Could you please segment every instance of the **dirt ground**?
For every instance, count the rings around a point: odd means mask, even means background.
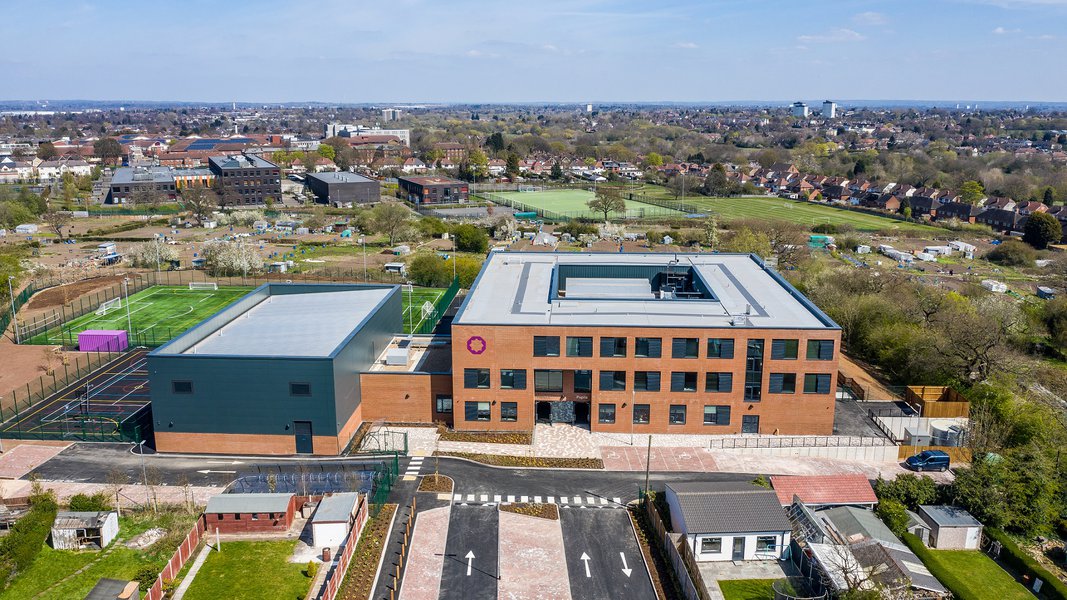
[[[24,307],[25,311],[39,311],[61,306],[77,299],[83,295],[114,285],[122,280],[122,276],[113,275],[78,281],[73,283],[46,289],[34,295]],[[20,318],[26,317],[20,310]]]
[[[4,365],[0,372],[0,397],[6,406],[11,390],[22,388],[28,383],[35,381],[47,372],[49,367],[55,368],[62,365],[62,352],[57,352],[55,346],[46,346],[16,345],[5,337],[0,342],[0,365]]]
[[[881,382],[872,375],[863,364],[842,354],[839,364],[839,370],[847,376],[856,380],[863,388],[867,393],[867,400],[889,400],[900,399],[898,395],[893,393]]]

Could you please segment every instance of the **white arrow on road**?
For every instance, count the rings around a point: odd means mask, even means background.
[[[197,472],[201,474],[219,473],[220,474],[236,474],[238,471],[226,470],[198,470]]]
[[[632,569],[628,568],[625,555],[623,552],[620,552],[620,556],[622,560],[623,566],[622,571],[627,577],[631,577]]]
[[[473,559],[475,558],[473,551],[469,551],[465,556],[467,560],[467,565],[466,576],[471,576]]]
[[[223,464],[232,465],[245,464],[241,461],[235,460],[228,461],[224,460],[208,460],[204,462],[207,464]]]
[[[586,577],[591,577],[591,571],[590,573],[589,562],[590,558],[584,551],[580,558],[583,561],[585,569]]]

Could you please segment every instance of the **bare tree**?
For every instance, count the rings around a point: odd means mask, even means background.
[[[163,483],[162,474],[158,467],[153,466],[146,468],[145,475],[145,481],[151,500],[153,513],[157,515],[159,506],[157,492],[157,488]]]
[[[411,212],[402,204],[395,202],[383,202],[374,207],[371,212],[371,219],[375,230],[387,236],[390,245],[394,244],[396,240],[402,236],[409,226]]]
[[[190,211],[191,215],[195,220],[197,225],[202,225],[205,218],[213,212],[218,206],[218,197],[215,192],[206,188],[199,186],[192,186],[184,189],[181,194],[181,201],[186,210]]]
[[[129,478],[127,473],[117,467],[115,467],[108,471],[106,478],[107,486],[111,496],[115,497],[115,508],[121,518],[121,492],[124,486],[129,483]]]
[[[69,224],[72,218],[70,212],[60,211],[51,208],[40,216],[41,218],[52,232],[54,232],[61,240],[64,239],[64,230]]]
[[[603,214],[604,220],[606,223],[609,213],[613,212],[620,213],[625,213],[626,207],[625,202],[617,188],[603,186],[598,189],[594,198],[588,201],[587,205],[589,209]]]

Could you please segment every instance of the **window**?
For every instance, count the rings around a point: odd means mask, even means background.
[[[661,374],[656,371],[638,371],[634,373],[634,391],[645,391],[656,392],[660,391],[661,381]]]
[[[745,385],[744,390],[744,400],[750,402],[756,402],[761,401],[764,344],[764,340],[760,339],[756,340],[748,340],[747,344],[746,365]]]
[[[708,358],[731,359],[734,357],[734,339],[713,338],[708,340]]]
[[[508,422],[512,422],[517,421],[517,402],[501,402],[501,421]]]
[[[695,392],[697,385],[697,372],[671,372],[671,392]]]
[[[453,412],[453,398],[448,395],[436,395],[435,399],[436,407],[436,412],[441,413],[447,413],[449,414]]]
[[[728,393],[732,391],[732,373],[726,372],[706,372],[705,391],[711,393]]]
[[[563,388],[563,374],[562,370],[535,370],[535,392],[562,392]]]
[[[465,421],[490,421],[490,402],[485,402],[467,401],[465,404]]]
[[[533,355],[536,357],[559,357],[560,343],[558,336],[535,336],[533,344]]]
[[[705,405],[703,423],[706,425],[729,425],[730,419],[731,407],[727,405]]]
[[[649,423],[650,415],[650,404],[633,404],[633,424],[645,424]]]
[[[611,424],[615,423],[616,417],[616,405],[613,403],[600,403],[598,409],[598,422],[602,424]]]
[[[592,390],[592,370],[576,370],[573,372],[574,382],[574,392],[579,393],[590,393]]]
[[[774,339],[772,343],[771,360],[795,360],[798,356],[798,348],[799,344],[798,340],[792,339]]]
[[[299,396],[303,397],[307,396],[311,396],[311,388],[309,383],[297,382],[290,382],[289,386],[290,390],[290,396]]]
[[[626,371],[600,371],[600,384],[599,389],[602,391],[622,391],[626,389]]]
[[[490,373],[489,369],[469,369],[464,369],[464,387],[467,389],[484,389],[490,387]]]
[[[791,394],[795,393],[796,383],[796,373],[771,373],[769,377],[768,392],[774,394]]]
[[[193,384],[191,381],[187,381],[174,380],[172,383],[172,393],[177,394],[193,394]]]
[[[259,520],[259,514],[257,513],[252,513],[251,516],[251,520],[255,521]]]
[[[660,358],[662,353],[662,340],[659,338],[635,338],[635,356],[646,358]]]
[[[600,340],[600,357],[625,357],[627,348],[627,339],[616,337],[602,337]]]
[[[759,415],[743,415],[742,420],[742,433],[759,433]]]
[[[701,540],[700,553],[720,553],[722,549],[722,539],[718,537],[712,538],[702,538]]]
[[[804,383],[804,394],[826,394],[830,393],[831,381],[831,374],[810,374],[805,374]]]
[[[681,358],[698,358],[698,338],[673,338],[672,343],[672,358],[678,359]]]
[[[834,340],[808,340],[807,345],[807,360],[832,360],[834,352]]]
[[[566,355],[569,357],[593,357],[593,337],[569,337],[566,338]]]
[[[756,541],[756,552],[772,552],[776,551],[777,545],[777,536],[757,536]]]
[[[686,421],[686,405],[670,405],[669,410],[669,424],[674,425],[684,425]]]
[[[501,385],[501,389],[511,389],[522,390],[526,389],[526,369],[518,370],[500,370]]]
[[[236,520],[240,520],[242,519],[242,515],[239,513],[234,513],[234,519]]]

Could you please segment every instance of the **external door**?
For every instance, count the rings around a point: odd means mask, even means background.
[[[742,536],[733,538],[733,543],[732,560],[736,561],[740,561],[744,560],[745,550],[745,544],[746,538]]]
[[[312,424],[308,421],[294,421],[296,449],[297,454],[309,454],[313,453],[313,447]]]
[[[590,422],[590,403],[584,402],[575,402],[574,407],[574,412],[575,416],[574,421],[575,423],[588,425]]]

